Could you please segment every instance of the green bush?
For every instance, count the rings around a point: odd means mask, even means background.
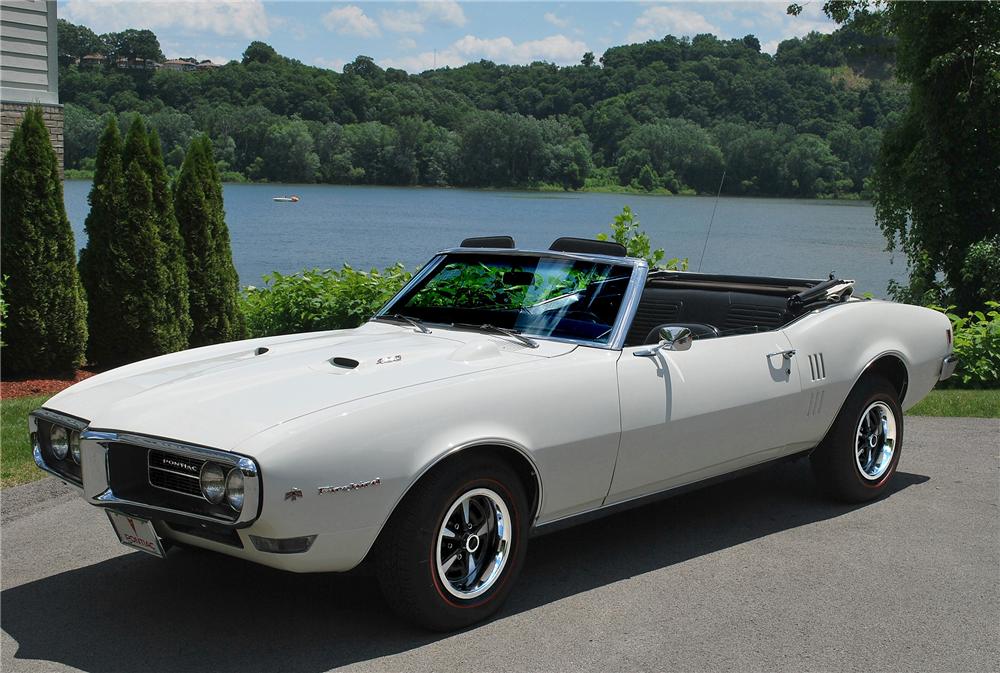
[[[309,270],[291,275],[285,275],[275,272],[264,277],[265,286],[260,288],[252,286],[245,288],[240,298],[249,337],[254,337],[356,327],[372,316],[383,305],[411,279],[411,274],[400,263],[381,271],[361,272],[346,265],[341,269]]]
[[[627,204],[611,225],[612,234],[601,233],[597,235],[597,239],[603,241],[612,240],[625,246],[628,256],[645,259],[649,265],[650,269],[688,270],[688,258],[671,258],[662,264],[665,253],[663,248],[652,250],[648,235],[639,228],[639,220]]]
[[[986,301],[986,311],[970,311],[966,317],[961,317],[951,312],[955,306],[946,307],[930,306],[936,310],[943,312],[952,322],[954,354],[961,360],[954,376],[946,382],[945,387],[980,388],[993,388],[1000,387],[1000,310],[1000,301]]]

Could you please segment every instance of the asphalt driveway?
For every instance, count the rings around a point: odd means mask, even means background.
[[[286,574],[208,553],[174,550],[166,562],[120,547],[104,514],[86,505],[52,478],[3,492],[0,668],[5,672],[80,669],[88,671],[324,671],[342,666],[353,671],[604,671],[729,670],[768,671],[991,671],[1000,669],[1000,521],[998,517],[1000,424],[997,420],[907,418],[905,449],[893,492],[882,500],[859,508],[832,504],[818,496],[806,463],[793,463],[532,541],[525,571],[508,604],[494,621],[451,635],[427,634],[399,622],[390,614],[372,578],[364,576],[305,576]]]

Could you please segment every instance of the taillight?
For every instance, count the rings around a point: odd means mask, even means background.
[[[946,330],[947,340],[947,345],[950,349],[952,345],[952,331],[950,327]]]

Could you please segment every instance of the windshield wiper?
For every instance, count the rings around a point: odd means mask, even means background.
[[[384,320],[386,319],[401,322],[405,322],[414,327],[418,331],[425,334],[430,334],[431,330],[426,327],[420,320],[412,317],[397,313],[396,313],[379,316],[375,319]]]
[[[499,327],[489,324],[482,324],[478,325],[472,324],[455,323],[454,326],[480,330],[486,332],[490,332],[511,337],[529,348],[536,348],[540,345],[534,340],[521,334],[515,330],[507,328]]]

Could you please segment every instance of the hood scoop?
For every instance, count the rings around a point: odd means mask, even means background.
[[[330,364],[334,366],[335,368],[345,370],[352,370],[358,367],[361,363],[357,360],[352,358],[337,356],[339,357],[334,357],[329,360]]]

